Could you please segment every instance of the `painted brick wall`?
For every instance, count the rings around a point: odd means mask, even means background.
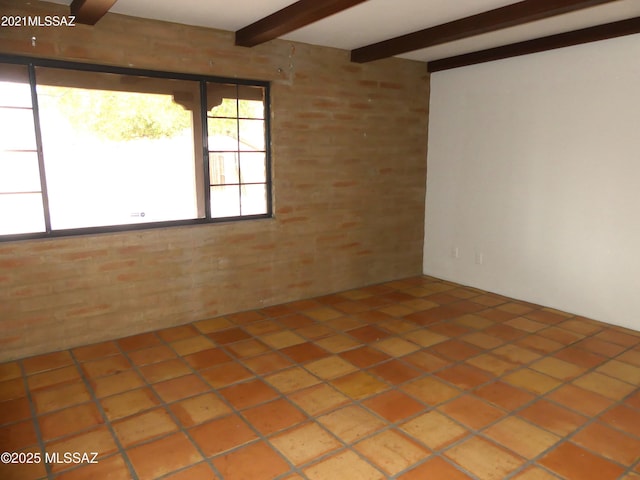
[[[425,64],[393,59],[363,65],[350,63],[347,51],[276,40],[252,49],[234,47],[233,33],[109,14],[94,27],[56,28],[0,28],[0,52],[124,66],[272,81],[272,131],[274,219],[45,240],[0,243],[0,361],[90,343],[221,315],[420,274],[422,263],[429,82]],[[0,0],[1,14],[42,15],[67,15],[66,7],[47,3]]]

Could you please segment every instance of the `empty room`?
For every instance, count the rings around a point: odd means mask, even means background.
[[[259,0],[0,0],[0,480],[640,480],[640,1],[636,0]]]

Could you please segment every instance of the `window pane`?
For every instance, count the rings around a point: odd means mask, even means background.
[[[240,166],[242,183],[266,183],[266,173],[265,152],[240,152]]]
[[[4,235],[41,232],[45,231],[44,212],[41,188],[30,86],[27,67],[23,65],[0,64],[0,235]]]
[[[0,193],[39,192],[41,191],[38,157],[36,152],[6,152],[0,151]]]
[[[213,218],[236,217],[240,215],[240,195],[239,186],[215,186],[211,188],[211,210]]]
[[[242,85],[221,85],[207,84],[209,106],[208,121],[208,144],[210,156],[210,174],[212,213],[213,217],[217,218],[264,214],[268,213],[267,184],[268,178],[266,157],[265,124],[265,87]],[[230,184],[239,183],[239,187]]]
[[[264,120],[239,120],[240,136],[240,151],[253,151],[258,150],[265,151]]]
[[[238,151],[238,144],[237,140],[238,136],[238,122],[234,119],[226,119],[208,118],[208,129],[209,137],[208,142],[210,151]]]
[[[264,87],[246,86],[242,85],[238,87],[238,95],[239,101],[240,117],[247,118],[264,119]]]
[[[30,193],[28,194],[0,194],[0,235],[5,235],[27,233],[45,232],[45,228],[42,197],[41,193]]]
[[[250,215],[263,214],[267,213],[267,206],[266,185],[243,185],[241,198],[242,208],[242,215]]]
[[[207,83],[207,89],[208,111],[210,117],[228,117],[237,118],[237,85],[233,84],[223,84]]]
[[[31,108],[32,106],[30,85],[27,67],[23,65],[0,64],[0,107],[20,107]]]
[[[222,153],[210,153],[210,185],[239,184],[239,173],[238,156],[236,152],[226,152]]]
[[[0,130],[2,134],[0,137],[0,150],[36,150],[35,128],[34,125],[33,113],[31,109],[17,108],[0,108]]]
[[[38,68],[36,73],[45,166],[46,170],[52,229],[64,229],[197,218],[196,149],[194,144],[193,109],[197,108],[198,84],[194,82],[100,73]]]

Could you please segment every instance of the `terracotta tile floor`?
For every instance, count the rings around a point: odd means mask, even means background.
[[[63,463],[0,464],[2,480],[60,479],[283,480],[369,480],[391,478],[402,480],[552,480],[640,480],[640,333],[427,277],[418,277],[223,317],[0,365],[0,451],[18,452],[16,459],[75,452],[98,452],[97,464]]]

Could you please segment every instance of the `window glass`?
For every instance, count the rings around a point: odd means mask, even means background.
[[[250,185],[243,185],[241,188],[242,192],[241,197],[241,207],[243,215],[254,215],[267,213],[267,201],[266,197],[267,193],[265,184],[252,184]]]
[[[238,119],[208,117],[209,148],[210,151],[238,151]]]
[[[264,151],[265,147],[264,122],[261,120],[244,120],[239,120],[239,148],[243,151]]]
[[[210,154],[210,181],[211,185],[239,184],[239,171],[238,152],[215,152]]]
[[[0,149],[7,151],[36,151],[36,143],[33,112],[31,108],[13,107],[0,107],[0,128],[3,134],[0,138]],[[3,133],[10,132],[10,134]]]
[[[231,186],[211,186],[211,209],[213,217],[235,217],[240,216],[240,189],[238,185]]]
[[[242,183],[266,183],[266,156],[264,152],[240,152],[240,168]]]
[[[27,67],[23,65],[18,65],[4,64],[0,63],[0,106],[5,107],[21,107],[31,109],[32,105],[31,92]]]
[[[209,105],[213,105],[209,110],[210,117],[218,117],[237,118],[237,114],[236,85],[227,85],[219,86],[210,84],[208,90],[208,97]],[[222,95],[227,95],[227,98],[223,97]]]
[[[0,64],[0,137],[0,235],[32,233],[45,231],[45,217],[35,132],[34,114],[32,105],[30,81],[27,66]]]
[[[0,194],[0,235],[6,235],[42,232],[45,230],[42,197],[41,193],[20,193],[16,194]]]
[[[221,86],[208,86],[207,93],[213,96],[208,102],[213,106],[208,113],[208,140],[210,160],[211,210],[213,218],[221,218],[242,215],[262,215],[268,213],[267,188],[267,173],[264,111],[265,88],[240,85],[233,89],[226,85]],[[220,206],[215,202],[225,202]],[[235,206],[229,204],[235,201]]]
[[[198,218],[195,175],[194,110],[196,101],[187,102],[184,98],[194,98],[199,88],[195,82],[139,77],[93,72],[79,72],[59,69],[37,68],[36,74],[42,136],[52,229],[64,229]],[[174,94],[183,103],[174,102]]]
[[[40,183],[38,159],[37,152],[33,151],[3,151],[0,155],[0,194],[5,193],[28,192],[40,192]]]

